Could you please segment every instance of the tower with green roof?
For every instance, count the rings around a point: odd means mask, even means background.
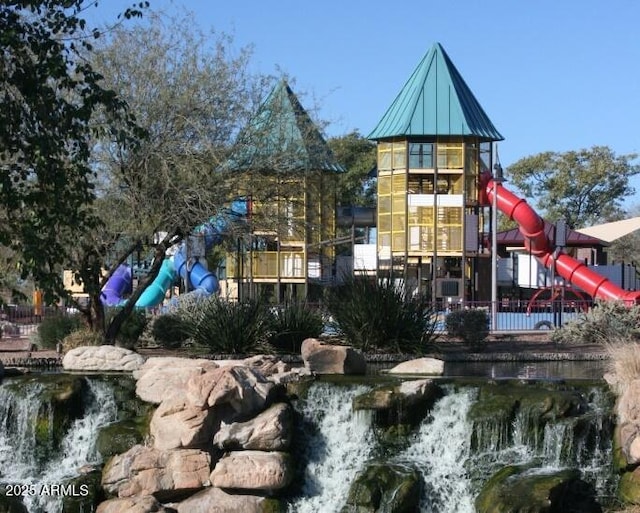
[[[409,290],[432,294],[438,298],[488,299],[479,284],[490,279],[490,267],[487,253],[482,250],[483,227],[488,225],[488,212],[480,206],[478,185],[481,173],[493,167],[493,143],[503,139],[440,44],[436,43],[426,54],[368,138],[377,141],[378,156],[377,243],[378,272],[404,280]]]
[[[333,245],[326,243],[336,238],[336,192],[337,176],[344,170],[336,161],[321,133],[285,80],[281,80],[273,89],[238,139],[236,146],[225,167],[228,173],[235,177],[235,191],[251,200],[251,213],[248,221],[250,234],[236,250],[227,255],[226,278],[222,284],[222,293],[228,297],[267,297],[277,302],[290,298],[307,298],[313,285],[320,285],[331,279],[335,268]]]

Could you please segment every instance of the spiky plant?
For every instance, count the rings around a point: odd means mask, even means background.
[[[199,310],[193,313],[195,317],[191,335],[195,344],[215,352],[233,354],[245,354],[266,350],[269,333],[269,315],[266,307],[262,302],[251,300],[232,302],[212,296],[199,303]]]
[[[329,291],[325,299],[327,308],[331,315],[338,331],[343,334],[349,343],[363,351],[409,353],[423,353],[433,340],[436,323],[436,313],[425,296],[408,296],[402,287],[397,287],[390,279],[366,279],[355,277],[346,280],[344,284]]]
[[[300,353],[302,341],[307,338],[319,336],[322,332],[324,327],[324,322],[322,313],[317,310],[312,308],[304,302],[296,301],[289,301],[278,307],[275,307],[270,310],[270,335],[269,342],[277,351],[291,353],[295,354]]]

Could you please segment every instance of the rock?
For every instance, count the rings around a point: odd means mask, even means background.
[[[375,421],[377,425],[385,427],[398,424],[409,424],[415,426],[426,416],[436,400],[442,396],[442,391],[438,385],[431,380],[424,379],[404,382],[399,385],[386,385],[354,397],[352,405],[354,410],[375,410]]]
[[[244,494],[240,495],[234,495],[215,487],[210,487],[196,494],[181,502],[177,507],[177,513],[276,513],[282,510],[280,502],[276,499],[255,495]]]
[[[630,472],[626,472],[621,475],[618,485],[618,497],[624,504],[633,505],[640,505],[640,467],[638,467]]]
[[[312,372],[306,367],[295,367],[289,370],[277,373],[271,375],[266,378],[276,384],[284,384],[284,385],[296,382],[308,380],[312,380],[313,376]]]
[[[0,360],[0,380],[4,377],[5,373],[5,371],[3,363]]]
[[[534,440],[541,433],[548,422],[581,416],[588,408],[585,397],[578,391],[557,389],[534,385],[525,385],[507,382],[481,384],[478,399],[470,408],[468,418],[473,424],[471,443],[472,449],[481,451],[502,449],[513,436],[514,422],[517,415],[527,419],[525,432],[520,435],[526,440]],[[492,433],[502,433],[498,440]]]
[[[227,423],[248,418],[263,410],[275,395],[276,386],[256,371],[247,367],[234,366],[213,369],[191,377],[184,389],[178,389],[163,401],[154,413],[150,425],[150,432],[153,438],[155,447],[163,450],[182,447],[198,448],[210,444],[213,436],[223,421]]]
[[[293,471],[289,453],[279,452],[245,451],[238,451],[229,453],[219,460],[211,474],[210,478],[212,486],[228,489],[255,490],[271,491],[285,488],[293,479]]]
[[[96,507],[104,498],[104,494],[101,487],[101,474],[100,470],[94,469],[89,470],[89,471],[67,481],[64,486],[70,487],[71,493],[62,495],[62,511],[65,513],[82,513],[86,511],[95,511]]]
[[[263,409],[269,400],[274,389],[274,383],[268,381],[256,370],[242,366],[233,366],[214,369],[189,379],[186,389],[186,397],[190,404],[203,408],[207,407],[211,408],[217,405],[228,405],[240,416],[250,416]]]
[[[182,497],[185,493],[197,491],[202,488],[209,485],[209,477],[211,460],[208,453],[193,449],[185,449],[164,451],[140,445],[136,445],[124,454],[113,457],[105,466],[102,477],[102,485],[109,494],[124,497],[140,496],[153,494],[159,500],[167,500],[178,497]]]
[[[372,463],[363,471],[359,472],[350,488],[346,504],[341,513],[411,512],[418,511],[422,485],[421,476],[417,469],[407,465],[387,463]]]
[[[216,360],[216,362],[220,367],[245,366],[256,370],[265,377],[268,377],[274,374],[286,372],[290,370],[290,365],[282,361],[277,356],[271,355],[256,355],[240,360]]]
[[[108,424],[99,428],[98,434],[96,440],[96,447],[101,456],[105,460],[112,456],[126,452],[135,445],[140,444],[144,441],[145,436],[146,426],[141,426],[138,419],[129,419]]]
[[[65,370],[84,371],[95,371],[99,372],[108,371],[136,371],[144,362],[144,357],[135,352],[125,348],[108,345],[100,346],[82,346],[72,349],[63,356],[62,365]]]
[[[521,466],[507,466],[502,469],[492,476],[482,489],[475,502],[477,513],[497,513],[505,511],[520,511],[530,513],[569,512],[574,511],[582,513],[602,513],[602,509],[596,500],[594,487],[580,478],[580,472],[573,469],[545,472],[538,471],[528,474],[526,468]]]
[[[184,387],[191,377],[199,375],[219,367],[215,362],[205,359],[193,359],[174,357],[152,357],[147,359],[141,367],[134,373],[134,377],[137,381],[136,386],[136,394],[143,400],[157,405],[175,389]]]
[[[215,412],[207,408],[192,405],[180,394],[174,394],[163,401],[153,414],[151,420],[149,428],[154,447],[163,450],[182,448],[194,448],[203,447],[210,442],[216,429],[216,419]]]
[[[312,372],[318,374],[341,374],[356,375],[365,374],[366,370],[366,361],[364,355],[352,347],[326,344],[314,338],[310,338],[303,341],[301,351],[303,360],[306,367]]]
[[[277,403],[251,420],[243,423],[222,424],[220,428],[214,437],[214,444],[222,449],[230,450],[241,449],[250,450],[273,451],[285,450],[289,448],[291,442],[293,417],[290,406],[284,403]]]
[[[436,375],[444,375],[444,361],[435,358],[425,357],[403,362],[388,370],[387,372],[391,374],[413,374]]]
[[[146,495],[136,497],[111,499],[101,503],[97,508],[96,513],[170,513],[171,510],[164,508],[152,495]]]

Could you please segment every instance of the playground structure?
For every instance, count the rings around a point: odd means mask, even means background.
[[[215,274],[207,269],[206,264],[197,259],[192,258],[188,253],[188,244],[182,241],[173,256],[165,259],[157,276],[136,301],[136,307],[146,308],[157,306],[163,302],[169,289],[175,283],[177,276],[190,283],[192,290],[191,294],[196,295],[208,296],[219,291],[219,283]],[[245,219],[248,211],[246,200],[235,200],[232,205],[196,228],[193,232],[203,239],[205,252],[209,250],[214,246],[221,243],[231,224]],[[116,306],[125,302],[124,296],[127,291],[131,290],[132,282],[132,274],[130,266],[122,264],[117,268],[102,290],[101,298],[106,306]]]
[[[372,274],[391,276],[413,293],[429,293],[435,301],[470,305],[489,301],[489,282],[496,273],[486,244],[494,206],[518,223],[529,253],[577,291],[582,291],[595,299],[618,300],[630,305],[640,303],[640,292],[624,290],[610,280],[554,246],[545,233],[544,222],[526,202],[503,187],[489,172],[496,160],[494,143],[503,140],[442,47],[434,44],[368,138],[377,142],[377,209],[370,222],[378,230],[373,252]],[[220,279],[197,259],[191,259],[184,242],[163,265],[157,278],[138,300],[136,307],[158,306],[177,277],[189,277],[193,294],[210,295],[220,291],[227,298],[270,297],[275,303],[287,298],[309,299],[310,291],[336,281],[337,258],[332,241],[338,240],[336,229],[340,219],[335,201],[336,175],[343,170],[334,159],[326,143],[285,81],[276,86],[244,133],[249,140],[269,140],[264,147],[240,146],[243,151],[230,157],[228,167],[233,172],[246,173],[245,188],[237,194],[252,198],[252,211],[272,223],[260,225],[252,219],[245,239],[237,238],[237,251],[226,253],[224,276]],[[118,305],[131,285],[131,269],[122,265],[106,285],[102,295],[107,305]],[[223,215],[213,217],[195,230],[204,237],[206,251],[220,242],[227,232],[229,220]],[[254,184],[260,179],[272,180],[272,194],[261,198]],[[299,148],[300,155],[277,155],[286,148]],[[286,162],[286,169],[270,169],[271,162]],[[353,227],[357,217],[351,213]],[[491,226],[492,237],[497,226]]]
[[[581,262],[573,258],[562,251],[555,248],[545,233],[543,220],[525,201],[509,191],[500,183],[496,181],[488,174],[484,174],[482,178],[486,185],[484,189],[487,195],[489,204],[495,200],[497,208],[517,223],[525,239],[526,248],[546,267],[552,269],[574,287],[587,293],[595,299],[615,301],[621,301],[628,305],[640,304],[640,291],[625,291]]]

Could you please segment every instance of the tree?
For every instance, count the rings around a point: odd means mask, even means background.
[[[196,227],[206,221],[229,204],[237,187],[229,176],[218,170],[227,157],[230,145],[263,93],[264,78],[248,73],[251,48],[243,48],[234,56],[231,36],[223,34],[208,37],[199,30],[192,15],[172,16],[151,12],[144,25],[115,29],[91,55],[93,67],[102,70],[104,86],[117,91],[148,135],[133,151],[110,139],[104,139],[95,147],[95,166],[99,171],[100,199],[96,204],[96,212],[105,228],[87,233],[76,256],[76,267],[81,270],[79,277],[92,298],[91,305],[99,305],[102,285],[111,276],[101,277],[98,266],[108,261],[111,273],[136,250],[153,255],[153,264],[147,276],[105,331],[107,340],[113,341],[122,323],[134,308],[135,302],[157,275],[169,247],[178,243]]]
[[[343,136],[330,138],[327,142],[338,162],[344,166],[346,173],[340,175],[338,204],[345,205],[375,206],[375,188],[372,184],[373,180],[369,175],[376,164],[376,145],[362,136],[356,130]]]
[[[534,198],[546,218],[550,221],[564,218],[570,228],[579,228],[602,222],[620,219],[624,212],[622,206],[623,200],[635,191],[629,184],[630,178],[640,172],[640,166],[632,162],[637,158],[636,154],[616,156],[610,148],[603,146],[595,146],[590,149],[561,153],[547,152],[521,159],[508,168],[509,180],[519,188],[527,197]]]
[[[97,29],[88,30],[82,14],[86,6],[85,0],[9,0],[0,5],[0,97],[2,104],[0,111],[0,219],[0,244],[10,249],[19,260],[21,277],[31,276],[44,291],[48,303],[65,294],[61,271],[79,234],[93,229],[99,222],[91,207],[96,195],[93,170],[90,165],[91,146],[94,136],[108,133],[124,147],[129,147],[131,131],[135,125],[127,113],[126,104],[110,89],[101,84],[101,76],[83,57],[101,35]],[[147,1],[124,12],[123,18],[139,16]],[[92,122],[97,112],[102,112],[104,122],[98,125]],[[115,121],[120,130],[114,131]]]

